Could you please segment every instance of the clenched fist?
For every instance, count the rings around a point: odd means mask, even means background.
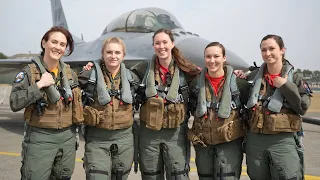
[[[39,81],[36,83],[39,89],[43,88],[44,87],[48,87],[55,84],[55,82],[51,74],[47,72],[43,73],[45,74],[42,74],[40,81]]]

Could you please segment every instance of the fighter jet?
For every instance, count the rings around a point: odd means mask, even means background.
[[[71,65],[71,67],[75,69],[80,68],[88,62],[100,58],[103,41],[109,37],[113,36],[120,37],[125,42],[127,50],[125,58],[125,63],[128,68],[142,61],[150,60],[154,53],[152,45],[152,37],[155,31],[161,28],[165,28],[171,30],[174,36],[175,41],[175,46],[179,48],[185,57],[202,68],[204,65],[204,48],[211,42],[202,38],[197,34],[186,30],[172,14],[160,8],[142,8],[124,13],[107,25],[100,36],[95,40],[86,43],[84,40],[73,35],[75,43],[74,52],[69,56],[63,57],[63,61]],[[69,29],[63,9],[62,5],[60,0],[51,0],[51,5],[53,26],[63,26],[64,28]],[[0,60],[0,70],[1,74],[7,74],[10,67],[20,69],[28,63],[31,63],[30,59],[9,59],[5,60]],[[236,69],[246,69],[250,66],[246,62],[230,50],[226,50],[227,62]],[[15,74],[10,69],[11,75],[5,75],[10,77],[2,78],[0,82],[8,78],[12,81]],[[2,67],[7,67],[5,72]]]

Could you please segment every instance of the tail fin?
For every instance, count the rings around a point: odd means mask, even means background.
[[[69,30],[68,26],[62,6],[61,1],[62,0],[50,0],[51,2],[51,6],[52,16],[53,26],[61,26],[68,30]],[[77,37],[72,34],[73,39],[75,44],[82,43],[84,42],[83,39],[81,39]]]
[[[65,16],[64,12],[62,7],[61,0],[50,0],[51,2],[51,6],[52,16],[53,26],[61,26],[68,30],[69,30]]]

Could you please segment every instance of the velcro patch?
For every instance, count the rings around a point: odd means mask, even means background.
[[[18,73],[15,78],[14,82],[17,83],[21,82],[25,77],[26,73],[23,71],[22,71]]]

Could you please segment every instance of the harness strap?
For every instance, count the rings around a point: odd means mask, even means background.
[[[162,171],[152,171],[154,172],[150,171],[152,172],[142,172],[143,175],[150,176],[154,176],[162,173],[160,172]]]
[[[108,172],[107,171],[97,170],[90,169],[89,172],[90,173],[101,174],[108,175]]]

